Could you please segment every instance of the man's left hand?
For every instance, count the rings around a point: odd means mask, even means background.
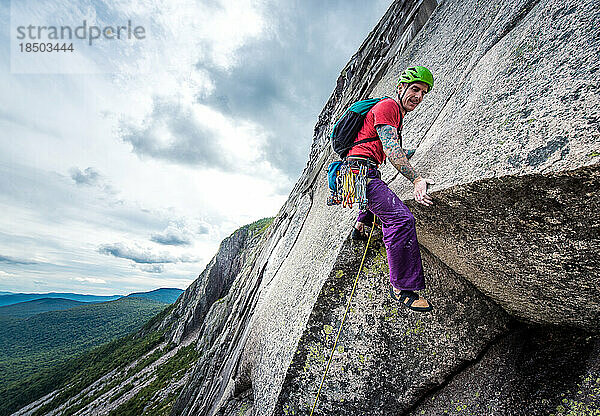
[[[432,185],[436,183],[433,180],[419,177],[415,180],[414,185],[414,197],[417,202],[426,206],[430,206],[434,203],[431,198],[427,193],[427,188],[430,183]]]

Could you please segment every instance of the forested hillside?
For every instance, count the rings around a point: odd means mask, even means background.
[[[16,414],[39,416],[49,414],[108,414],[117,416],[150,414],[155,415],[167,415],[191,374],[190,370],[202,357],[193,338],[173,341],[173,334],[179,331],[184,318],[180,313],[191,302],[197,305],[197,314],[204,314],[203,305],[215,303],[225,308],[234,307],[227,301],[232,275],[236,274],[246,258],[252,258],[256,255],[255,248],[274,219],[266,218],[240,228],[222,242],[219,251],[198,279],[211,282],[210,290],[195,292],[197,286],[192,285],[176,303],[168,307],[144,324],[141,330],[90,350],[69,361],[38,372],[31,376],[0,389],[0,416],[7,416],[20,409]],[[161,289],[147,293],[151,296],[167,293],[173,289]],[[134,300],[143,301],[131,295],[118,301]]]
[[[132,293],[127,297],[139,297],[158,301],[166,303],[174,303],[178,298],[184,291],[182,289],[172,288],[162,288],[147,292]]]
[[[68,299],[56,298],[43,298],[0,307],[0,316],[16,318],[27,318],[42,313],[46,312],[64,310],[79,306],[82,306],[86,304],[85,302],[76,301]]]
[[[165,303],[142,298],[124,298],[114,301],[100,303],[88,304],[65,310],[42,313],[25,319],[3,317],[0,321],[2,328],[0,332],[0,396],[4,397],[1,393],[2,389],[40,370],[65,361],[89,349],[128,334],[138,329],[147,321],[166,307]]]

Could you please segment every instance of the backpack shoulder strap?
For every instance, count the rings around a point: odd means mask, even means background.
[[[395,100],[390,97],[386,96],[380,98],[374,99],[372,100],[377,100],[377,102],[388,98],[393,100],[396,104],[398,108],[400,118],[400,122],[398,130],[398,136],[402,141],[400,131],[403,121],[403,117],[401,109],[399,104]],[[353,146],[361,144],[379,140],[379,136],[376,136],[376,137],[364,139],[353,143]],[[369,108],[369,109],[373,107],[376,103]]]
[[[374,138],[369,138],[360,140],[353,143],[353,147],[360,144],[371,142],[379,140],[379,137],[372,137]]]

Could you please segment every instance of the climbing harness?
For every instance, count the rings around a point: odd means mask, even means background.
[[[320,394],[336,348],[338,340],[340,336],[342,329],[344,323],[349,310],[352,299],[357,285],[358,279],[362,270],[364,263],[375,225],[376,217],[373,220],[373,225],[371,228],[359,269],[355,279],[351,293],[346,306],[345,312],[342,319],[332,348],[330,354],[328,362],[319,387],[313,406],[311,410],[310,416],[312,416],[316,407]]]
[[[336,205],[340,204],[344,207],[352,208],[354,203],[358,204],[361,210],[367,209],[368,202],[366,193],[367,189],[367,175],[369,166],[368,159],[363,159],[349,158],[341,162],[333,162],[328,169],[328,176],[330,189],[331,193],[327,201],[327,205]]]

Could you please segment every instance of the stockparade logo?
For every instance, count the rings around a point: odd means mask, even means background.
[[[148,27],[143,19],[126,17],[117,24],[107,24],[106,20],[86,19],[63,22],[64,18],[57,17],[55,10],[47,8],[54,16],[40,16],[32,19],[28,8],[18,7],[19,3],[11,2],[11,73],[85,73],[144,72],[150,65],[143,59],[152,54],[147,53],[153,46],[148,38]]]
[[[126,26],[106,26],[102,27],[94,25],[88,26],[87,21],[84,19],[82,25],[75,27],[66,25],[60,26],[41,26],[35,25],[19,26],[16,28],[17,34],[17,39],[21,41],[26,40],[32,42],[20,42],[19,45],[22,51],[29,46],[38,45],[38,50],[42,51],[41,46],[44,45],[52,49],[53,44],[62,44],[66,47],[67,43],[65,40],[71,40],[75,39],[86,40],[91,47],[97,39],[116,40],[142,40],[146,38],[146,29],[142,26],[133,26],[131,20],[128,21]],[[72,53],[73,49],[73,43],[71,41],[67,46]]]

